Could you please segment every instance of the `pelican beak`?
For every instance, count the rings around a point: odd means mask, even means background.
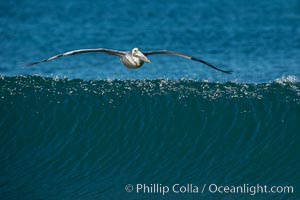
[[[152,62],[142,53],[143,52],[137,51],[135,54],[136,57],[146,62]]]

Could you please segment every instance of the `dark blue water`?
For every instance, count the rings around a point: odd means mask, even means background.
[[[227,1],[223,0],[201,1],[115,1],[38,1],[34,0],[20,1],[0,1],[0,199],[299,199],[300,177],[299,145],[300,115],[300,2],[296,0],[282,1]],[[61,58],[29,68],[24,64],[75,49],[100,47],[128,51],[137,46],[143,51],[165,49],[187,53],[207,61],[223,69],[235,71],[232,75],[223,74],[200,63],[168,55],[153,55],[150,62],[136,70],[129,70],[122,65],[117,57],[96,53],[70,56]],[[294,192],[226,193],[211,193],[207,187],[213,184],[231,186],[249,185],[292,186]],[[153,192],[137,192],[137,184],[171,186],[177,183],[183,185],[192,184],[200,187],[197,193],[180,193],[170,192],[165,195]],[[125,187],[128,183],[133,185],[133,192],[126,192]]]

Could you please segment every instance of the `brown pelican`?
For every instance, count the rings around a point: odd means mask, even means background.
[[[127,67],[131,69],[135,69],[141,67],[144,63],[145,62],[150,62],[150,60],[145,56],[149,56],[155,54],[168,54],[178,56],[192,60],[200,62],[216,70],[220,71],[224,73],[230,74],[233,72],[220,69],[213,65],[201,59],[185,54],[177,52],[166,50],[157,50],[142,52],[137,48],[134,48],[130,51],[120,51],[108,49],[101,48],[97,48],[95,49],[83,49],[75,50],[56,55],[54,56],[40,61],[34,62],[29,63],[28,66],[30,66],[41,63],[42,62],[46,62],[60,57],[65,56],[73,55],[81,53],[100,52],[101,52],[112,55],[121,57],[121,62]]]

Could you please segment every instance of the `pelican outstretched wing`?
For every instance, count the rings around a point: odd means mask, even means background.
[[[223,70],[203,60],[189,55],[177,52],[166,50],[155,50],[151,51],[143,52],[144,55],[147,56],[155,54],[168,54],[178,56],[192,60],[200,62],[216,70],[220,71],[224,73],[230,74],[233,72],[230,70]]]
[[[98,48],[94,49],[83,49],[75,50],[71,51],[56,55],[52,57],[42,60],[35,62],[28,63],[27,66],[30,66],[38,64],[42,62],[46,62],[60,57],[65,56],[73,55],[83,53],[100,52],[102,52],[108,54],[117,56],[121,56],[125,54],[125,52],[119,51],[108,49],[101,48]]]

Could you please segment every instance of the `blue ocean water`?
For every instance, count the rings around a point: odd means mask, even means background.
[[[224,0],[196,1],[189,0],[157,1],[118,0],[114,1],[60,1],[15,0],[0,1],[0,199],[299,199],[300,177],[299,145],[300,113],[300,4],[299,0],[247,1]],[[25,67],[26,63],[46,58],[75,49],[100,47],[121,50],[129,50],[138,46],[142,51],[167,49],[193,55],[226,70],[233,70],[233,74],[229,75],[216,71],[200,63],[178,57],[165,55],[152,55],[150,63],[144,64],[140,69],[132,70],[125,68],[116,57],[98,53],[68,56],[30,67]],[[212,185],[237,186],[244,185],[293,186],[293,193],[260,193],[253,195],[249,193],[211,193],[207,188],[202,192],[202,187]],[[200,188],[198,193],[170,193],[163,195],[158,192],[137,192],[136,184],[171,186],[177,183],[181,185],[193,184]],[[125,186],[132,184],[133,192],[126,192]]]
[[[220,81],[236,80],[244,82],[269,82],[286,75],[293,75],[299,78],[300,48],[300,3],[296,0],[291,0],[283,2],[279,0],[265,1],[233,1],[215,0],[203,2],[190,0],[182,1],[178,0],[162,3],[158,1],[145,2],[136,0],[128,1],[46,1],[29,0],[25,1],[1,1],[0,29],[1,61],[0,71],[1,75],[38,74],[45,76],[54,76],[87,79],[148,79],[166,78],[170,79],[189,78],[201,80]],[[225,76],[199,63],[171,56],[155,56],[151,57],[153,63],[145,65],[140,70],[129,70],[123,67],[118,58],[100,54],[80,55],[73,57],[67,57],[30,68],[23,67],[25,63],[47,58],[66,51],[83,48],[97,48],[99,47],[122,50],[130,50],[134,47],[138,47],[142,50],[165,49],[182,52],[197,56],[222,68],[234,70],[234,74],[230,76]]]

